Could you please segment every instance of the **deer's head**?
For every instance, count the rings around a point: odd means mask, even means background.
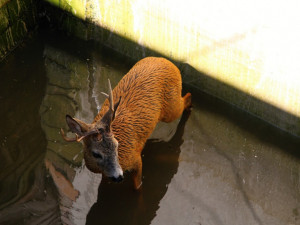
[[[118,160],[118,142],[115,138],[112,132],[111,124],[114,119],[116,111],[121,99],[115,104],[113,104],[113,95],[110,82],[108,79],[109,87],[109,94],[105,94],[109,100],[109,109],[98,122],[92,124],[88,124],[78,119],[72,117],[66,114],[66,121],[70,129],[77,136],[74,138],[70,138],[66,137],[62,129],[61,130],[62,135],[65,140],[71,142],[75,141],[80,142],[82,139],[84,143],[84,156],[86,165],[90,171],[97,173],[102,173],[106,176],[110,178],[114,181],[119,182],[123,180],[123,172]]]

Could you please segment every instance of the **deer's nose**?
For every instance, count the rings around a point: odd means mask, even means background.
[[[122,181],[123,181],[124,177],[123,175],[119,175],[118,177],[111,177],[111,179],[113,182],[117,182],[118,183]]]

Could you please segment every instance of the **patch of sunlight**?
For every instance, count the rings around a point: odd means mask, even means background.
[[[201,0],[197,1],[191,0],[154,0],[150,1],[140,0],[60,0],[59,3],[62,8],[62,2],[68,2],[73,5],[77,15],[82,18],[86,17],[100,26],[123,37],[177,61],[183,62],[217,80],[282,109],[296,116],[300,116],[300,93],[299,89],[300,79],[298,75],[300,65],[297,61],[300,57],[300,22],[297,18],[300,4],[297,0],[285,1],[255,0],[251,1],[245,0],[239,1],[231,0],[225,1],[217,0],[209,1]],[[88,15],[83,16],[84,10],[88,6]],[[46,0],[53,3],[58,0]]]

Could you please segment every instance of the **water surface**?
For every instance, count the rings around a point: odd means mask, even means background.
[[[143,187],[138,193],[132,190],[131,174],[127,172],[124,183],[114,184],[100,175],[89,172],[84,165],[81,144],[63,142],[59,132],[61,127],[66,130],[65,115],[69,114],[90,123],[97,113],[104,99],[100,92],[107,91],[107,78],[115,85],[134,63],[110,50],[90,42],[84,42],[54,33],[41,33],[25,43],[0,64],[0,101],[1,105],[0,154],[2,161],[0,165],[0,224],[181,224],[225,224],[279,224],[299,224],[300,202],[300,160],[299,152],[300,140],[285,133],[225,103],[205,94],[196,92],[185,86],[184,92],[191,91],[193,95],[193,109],[191,114],[185,113],[182,118],[175,121],[170,124],[160,123],[143,150]]]

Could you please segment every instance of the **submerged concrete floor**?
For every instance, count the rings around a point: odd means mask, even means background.
[[[99,92],[107,90],[106,81],[110,77],[113,87],[134,63],[105,48],[96,48],[94,44],[83,42],[54,34],[39,35],[17,50],[0,64],[0,96],[1,108],[0,156],[4,160],[0,167],[0,224],[188,224],[215,225],[238,224],[279,225],[286,224],[293,225],[300,224],[300,140],[285,133],[219,100],[205,94],[184,87],[184,92],[192,91],[194,108],[189,116],[186,112],[181,119],[168,124],[160,123],[145,147],[143,154],[143,185],[141,191],[133,192],[130,174],[126,174],[124,183],[118,184],[111,183],[100,175],[89,172],[82,161],[82,144],[66,143],[60,137],[59,128],[66,128],[64,118],[67,113],[77,117],[87,122],[91,122],[105,98]]]

